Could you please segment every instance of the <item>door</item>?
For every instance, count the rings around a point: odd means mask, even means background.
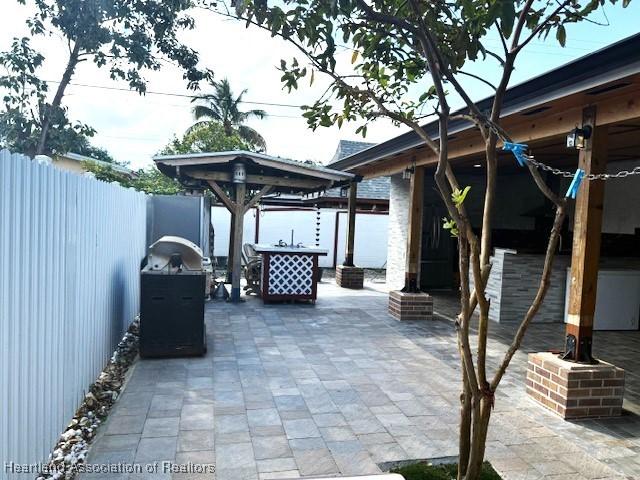
[[[433,202],[426,203],[423,212],[422,242],[421,261],[420,284],[421,289],[427,291],[435,289],[452,289],[454,284],[454,263],[455,241],[447,230],[443,230],[443,217],[447,216],[445,208],[438,199],[440,204]]]

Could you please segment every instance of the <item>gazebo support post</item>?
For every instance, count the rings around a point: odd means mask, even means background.
[[[527,392],[537,401],[566,419],[618,416],[621,412],[624,389],[624,371],[610,364],[593,359],[591,348],[596,299],[604,196],[604,181],[582,181],[577,195],[575,207],[572,254],[565,346],[565,352],[561,357],[547,352],[530,354],[527,375]],[[596,126],[596,112],[594,106],[583,109],[582,128],[591,127],[591,135],[584,148],[579,151],[579,168],[583,169],[586,175],[606,172],[608,130],[607,126]]]
[[[411,176],[409,197],[410,203],[406,253],[405,276],[405,284],[403,289],[398,291],[390,291],[389,296],[389,313],[399,320],[431,320],[433,316],[433,300],[427,293],[421,292],[419,287],[421,252],[425,167],[421,166],[416,166]]]
[[[246,184],[242,183],[235,183],[235,208],[233,226],[233,253],[232,276],[231,301],[235,303],[240,302],[240,285],[242,270],[242,251],[243,231],[245,207],[244,203],[246,192]]]
[[[362,289],[364,280],[364,269],[354,266],[354,259],[355,229],[356,220],[357,202],[357,182],[351,182],[349,188],[347,230],[345,252],[345,259],[342,265],[337,266],[336,271],[336,281],[337,285],[343,288],[358,289]]]
[[[233,243],[235,229],[234,225],[235,219],[235,210],[230,212],[230,225],[228,247],[227,270],[226,274],[225,283],[231,283],[232,281],[231,277],[232,267],[234,255],[234,241]]]

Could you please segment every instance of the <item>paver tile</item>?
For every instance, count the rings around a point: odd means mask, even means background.
[[[178,434],[180,419],[179,417],[167,418],[148,418],[145,423],[143,428],[142,437],[152,437],[175,436]]]
[[[316,425],[312,419],[302,418],[304,419],[286,420],[282,422],[288,439],[293,439],[304,438],[319,437],[320,433]]]
[[[456,455],[460,376],[454,329],[450,321],[398,323],[387,314],[387,295],[367,289],[350,293],[323,282],[317,305],[264,305],[255,297],[240,305],[217,302],[208,303],[206,317],[209,334],[209,353],[204,357],[139,361],[90,453],[90,458],[114,459],[134,457],[136,462],[169,461],[216,457],[216,480],[291,478],[312,475],[351,475],[376,472],[380,462]],[[567,423],[530,402],[523,387],[527,358],[525,352],[555,348],[564,335],[563,325],[533,324],[498,391],[488,436],[487,455],[506,480],[555,479],[561,480],[612,479],[620,475],[640,479],[640,417],[628,414],[620,418]],[[594,349],[616,344],[616,349],[607,349],[606,358],[616,364],[640,366],[639,332],[595,332]],[[513,337],[514,325],[493,324],[487,359],[492,369]],[[458,306],[455,297],[435,296],[436,310],[454,318]],[[628,388],[624,406],[640,413],[640,388]],[[205,480],[196,474],[175,474],[172,480]],[[636,386],[637,377],[629,375],[627,381]]]
[[[214,434],[213,430],[183,430],[178,433],[177,450],[179,452],[195,451],[204,450],[213,450],[214,446]]]

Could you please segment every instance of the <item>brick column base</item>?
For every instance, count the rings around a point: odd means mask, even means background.
[[[593,418],[619,416],[621,412],[624,392],[624,370],[602,361],[594,365],[579,364],[562,360],[556,355],[549,352],[529,354],[526,384],[527,393],[542,405],[565,419]]]
[[[389,303],[388,310],[390,314],[398,320],[433,320],[433,300],[431,296],[425,293],[407,293],[399,291],[391,291],[389,294]]]
[[[336,284],[342,288],[357,289],[362,289],[364,280],[364,269],[359,267],[351,266],[338,265],[336,269]]]

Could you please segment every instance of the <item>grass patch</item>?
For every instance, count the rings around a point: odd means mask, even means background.
[[[397,468],[391,470],[391,473],[397,473],[401,475],[407,480],[451,480],[457,478],[457,464],[439,464],[435,465],[423,462],[413,464]],[[484,462],[480,478],[482,480],[502,480],[499,475],[488,462]]]

